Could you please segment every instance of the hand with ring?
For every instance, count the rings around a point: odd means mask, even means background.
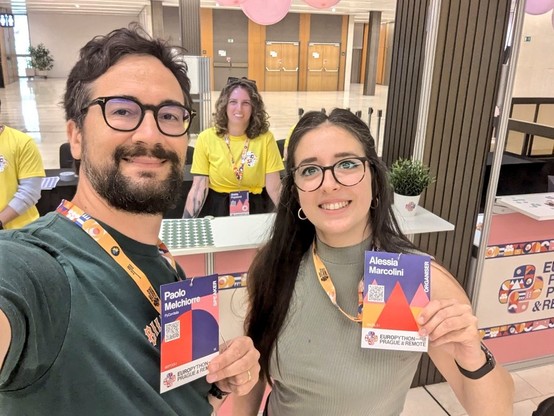
[[[259,357],[259,353],[254,347],[252,340],[248,337],[243,336],[236,338],[225,344],[220,346],[220,354],[209,363],[208,368],[208,374],[206,378],[209,383],[216,383],[217,387],[225,392],[234,393],[238,395],[246,395],[257,384],[259,377],[260,367],[258,361]]]

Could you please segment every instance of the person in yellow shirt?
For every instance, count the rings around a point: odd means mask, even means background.
[[[45,173],[40,153],[33,139],[29,136],[17,130],[4,125],[0,125],[0,229],[9,229],[20,228],[38,218],[39,214],[35,205],[41,197],[41,183]]]
[[[200,133],[196,142],[191,171],[194,176],[192,186],[187,197],[183,217],[188,218],[209,216],[225,216],[237,214],[250,214],[270,212],[278,202],[281,187],[280,172],[284,168],[276,141],[269,127],[268,118],[264,104],[253,80],[231,78],[223,89],[216,103],[215,126],[207,129]]]

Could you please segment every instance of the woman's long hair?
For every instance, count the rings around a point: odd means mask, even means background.
[[[245,330],[260,353],[261,376],[266,378],[270,385],[269,368],[270,358],[278,337],[284,325],[293,293],[301,260],[315,238],[315,228],[309,220],[300,220],[297,214],[300,207],[292,172],[294,167],[296,148],[304,135],[325,123],[337,126],[351,133],[363,146],[365,155],[369,160],[373,199],[369,209],[368,226],[371,231],[374,243],[382,250],[392,252],[410,252],[415,248],[400,230],[392,210],[393,192],[388,182],[387,168],[377,155],[374,141],[366,124],[349,110],[335,109],[328,116],[320,112],[308,112],[299,121],[291,135],[285,169],[286,174],[283,180],[280,200],[270,238],[254,259],[249,271],[248,282],[249,309],[245,322]]]
[[[267,114],[263,100],[257,89],[255,82],[247,79],[240,78],[228,82],[222,90],[219,97],[216,102],[215,125],[217,135],[221,137],[228,133],[228,126],[227,105],[231,94],[236,88],[240,87],[246,90],[250,98],[252,109],[252,113],[245,134],[249,139],[253,139],[269,130],[268,114]]]

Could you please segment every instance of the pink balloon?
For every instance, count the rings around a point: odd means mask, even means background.
[[[550,10],[554,9],[554,0],[527,0],[525,7],[525,12],[532,15],[540,15],[545,13]]]
[[[221,6],[238,6],[245,1],[243,0],[216,0],[217,4],[218,4]]]
[[[241,4],[241,8],[247,17],[251,20],[261,25],[271,25],[276,23],[283,19],[287,14],[291,6],[292,0],[246,0]]]
[[[305,0],[303,1],[314,8],[323,9],[329,8],[339,3],[340,0]]]

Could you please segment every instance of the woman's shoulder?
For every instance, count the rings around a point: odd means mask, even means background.
[[[268,130],[267,132],[261,133],[252,140],[257,140],[267,142],[275,141],[275,138],[271,130]]]
[[[217,134],[215,126],[213,126],[207,128],[198,134],[198,139],[200,139],[206,137],[217,136]]]

